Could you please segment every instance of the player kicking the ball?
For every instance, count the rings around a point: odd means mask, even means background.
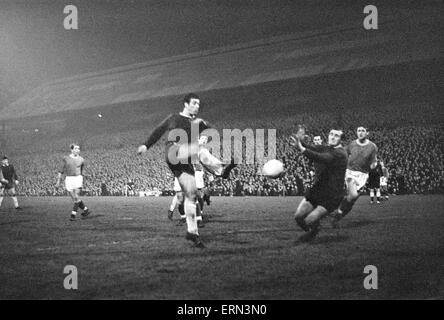
[[[311,188],[306,192],[305,197],[298,206],[295,217],[297,223],[306,233],[300,237],[300,241],[307,242],[313,240],[319,232],[321,219],[335,210],[339,206],[344,195],[344,180],[347,164],[347,154],[341,143],[343,132],[340,130],[331,130],[328,137],[328,146],[311,146],[303,142],[303,132],[298,132],[292,139],[292,144],[298,147],[302,154],[315,162],[315,179]]]
[[[370,169],[374,169],[376,166],[377,146],[367,138],[369,133],[367,129],[361,126],[357,128],[357,139],[351,142],[346,148],[347,154],[349,155],[345,180],[347,189],[347,194],[342,201],[336,215],[333,215],[332,225],[334,228],[338,227],[338,222],[346,216],[351,210],[354,204],[358,198],[360,189],[365,186],[368,178]]]
[[[56,188],[60,187],[61,178],[64,173],[66,177],[65,180],[65,185],[66,189],[69,193],[74,203],[70,219],[71,221],[75,221],[77,212],[79,208],[84,211],[80,214],[84,217],[88,216],[91,212],[80,198],[80,193],[83,183],[83,170],[85,162],[83,158],[79,155],[80,153],[80,147],[73,143],[70,147],[71,151],[71,155],[63,157],[63,162],[58,174]]]
[[[208,152],[201,152],[198,144],[198,140],[202,132],[210,127],[205,121],[196,117],[198,113],[200,105],[200,98],[195,94],[192,93],[185,96],[183,102],[184,107],[182,113],[171,114],[158,125],[150,135],[144,145],[139,146],[138,151],[139,154],[146,152],[149,148],[161,138],[164,133],[168,132],[168,138],[166,144],[166,160],[169,167],[178,180],[185,197],[184,204],[187,226],[186,240],[190,240],[198,247],[203,248],[204,246],[199,237],[198,228],[196,217],[196,203],[197,191],[194,167],[193,162],[200,162],[207,170],[216,175],[224,178],[228,178],[230,171],[236,166],[233,161],[229,164],[224,164]]]

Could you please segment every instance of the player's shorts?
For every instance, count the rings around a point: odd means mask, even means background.
[[[334,197],[321,194],[321,193],[311,189],[310,189],[306,192],[305,197],[305,199],[313,205],[313,207],[321,206],[325,208],[326,208],[329,213],[334,211],[335,210],[339,207],[342,200],[343,200],[343,196]]]
[[[387,187],[387,178],[385,177],[381,177],[380,180],[380,186],[383,187]]]
[[[0,185],[0,189],[3,190],[9,190],[15,188],[15,183],[13,182],[9,182],[7,183],[1,183]]]
[[[368,179],[368,173],[346,169],[346,173],[345,178],[347,180],[349,179],[353,180],[356,185],[358,191],[363,187],[364,187]]]
[[[201,189],[205,187],[204,182],[204,172],[202,171],[195,171],[195,175],[196,185],[197,189]]]
[[[371,177],[367,180],[369,181],[368,186],[371,189],[379,189],[380,187],[380,177]]]
[[[175,177],[174,180],[174,186],[173,190],[176,192],[181,192],[182,190],[181,185],[180,187],[179,181],[177,177]]]
[[[171,152],[175,152],[179,146],[177,145],[169,145],[166,150],[166,161],[168,166],[172,172],[175,177],[177,178],[184,172],[194,176],[194,168],[192,164],[191,159],[192,158],[188,159],[188,163],[180,163],[173,164],[169,161],[168,156],[168,154],[171,150]]]
[[[77,175],[79,176],[66,176],[65,181],[65,187],[67,191],[73,191],[73,190],[82,188],[83,182],[83,176],[81,175]]]

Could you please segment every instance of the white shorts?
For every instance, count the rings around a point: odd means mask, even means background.
[[[363,172],[346,169],[346,173],[345,178],[347,180],[352,179],[356,185],[357,191],[358,191],[363,187],[364,187],[367,181],[369,175],[368,174]]]
[[[380,186],[384,187],[387,186],[387,178],[385,177],[380,177]]]
[[[195,175],[196,185],[197,189],[201,189],[205,187],[204,182],[204,172],[202,171],[195,171]]]
[[[174,181],[174,186],[173,190],[176,192],[180,192],[182,191],[181,187],[177,178],[175,176]]]
[[[66,176],[65,181],[65,187],[67,191],[73,191],[73,190],[82,188],[83,182],[83,176],[81,175],[77,175],[79,176]]]

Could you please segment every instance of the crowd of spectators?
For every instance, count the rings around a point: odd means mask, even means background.
[[[329,130],[333,127],[344,128],[347,143],[356,138],[355,130],[357,126],[364,125],[370,129],[370,139],[376,143],[379,149],[379,156],[389,171],[389,191],[393,193],[444,193],[444,128],[441,123],[442,115],[438,108],[425,105],[420,107],[399,105],[355,110],[329,111],[319,111],[260,113],[255,117],[221,117],[214,123],[217,128],[277,128],[277,158],[283,161],[287,173],[278,179],[268,179],[260,174],[261,163],[241,165],[235,168],[230,180],[217,179],[211,182],[213,193],[223,195],[270,195],[277,196],[302,194],[312,181],[314,172],[312,164],[289,144],[289,137],[298,124],[304,124],[311,135],[321,135],[326,143]],[[130,178],[134,183],[136,191],[159,190],[167,193],[173,189],[173,177],[164,160],[164,138],[150,149],[145,156],[136,155],[136,146],[145,140],[150,130],[139,128],[118,133],[89,136],[84,134],[81,138],[81,154],[86,160],[84,190],[91,195],[124,195],[125,185]],[[63,189],[55,190],[56,174],[64,155],[69,154],[69,139],[54,137],[46,141],[40,141],[27,147],[11,158],[20,178],[19,194],[29,196],[64,195]]]

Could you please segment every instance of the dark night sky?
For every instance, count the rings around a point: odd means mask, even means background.
[[[347,22],[354,23],[362,23],[363,16],[362,9],[367,2],[359,1],[346,1],[244,0],[151,0],[147,1],[70,0],[0,0],[0,85],[18,94],[47,81],[76,74],[95,71],[165,57],[296,32],[323,28]],[[68,31],[63,28],[63,7],[68,4],[75,4],[79,11],[79,30]],[[380,21],[387,17],[400,12],[390,1],[373,1],[372,4],[379,5]],[[405,9],[411,6],[423,6],[424,2],[403,1],[401,6]]]

